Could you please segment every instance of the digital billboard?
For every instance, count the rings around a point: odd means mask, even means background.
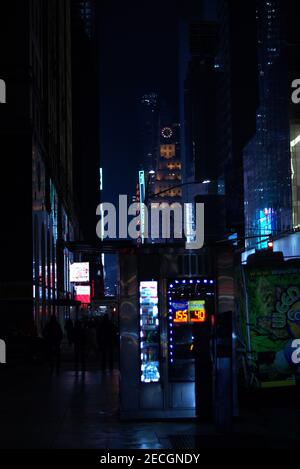
[[[90,286],[86,286],[76,285],[75,288],[75,299],[76,301],[80,301],[82,303],[90,303],[91,299],[91,290]]]
[[[70,282],[89,282],[89,263],[87,262],[82,262],[80,263],[76,263],[70,264]]]

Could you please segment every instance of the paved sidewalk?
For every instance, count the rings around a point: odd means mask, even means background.
[[[90,369],[84,373],[66,369],[62,370],[59,376],[50,376],[48,370],[34,369],[24,369],[14,373],[6,372],[5,382],[0,391],[0,448],[79,448],[112,449],[125,448],[157,449],[170,447],[168,435],[174,433],[185,433],[192,434],[197,431],[197,425],[192,422],[179,423],[167,422],[154,422],[149,423],[139,422],[120,422],[118,418],[118,388],[119,374],[117,370],[104,373],[94,369]]]
[[[235,435],[217,435],[212,424],[199,424],[193,421],[179,422],[170,421],[156,422],[120,422],[118,418],[118,388],[119,374],[117,370],[104,373],[96,369],[95,365],[89,366],[87,372],[75,374],[71,363],[66,363],[59,376],[51,376],[47,368],[35,367],[25,367],[15,370],[1,368],[0,411],[0,448],[73,448],[116,449],[177,449],[228,446],[232,447],[241,445],[258,447],[265,446],[277,447],[279,441],[284,446],[300,447],[299,417],[292,407],[282,405],[280,408],[267,407],[245,413],[239,423],[235,424]]]

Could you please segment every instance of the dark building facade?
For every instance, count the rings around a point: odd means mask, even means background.
[[[182,150],[183,178],[183,201],[191,204],[186,223],[185,230],[188,238],[193,233],[195,226],[195,212],[194,207],[196,202],[205,203],[205,241],[210,241],[218,235],[222,237],[225,229],[218,224],[223,218],[223,187],[219,188],[218,173],[218,138],[219,134],[218,121],[218,74],[215,68],[215,59],[218,43],[218,25],[214,22],[208,22],[197,20],[187,21],[181,25],[180,95],[181,146]]]
[[[82,223],[83,234],[86,240],[96,241],[96,207],[100,202],[100,163],[99,112],[99,58],[97,54],[98,37],[96,24],[98,13],[95,0],[72,0],[71,7],[72,28],[71,32],[72,44],[72,84],[73,106],[72,122],[73,128],[73,150],[75,174],[74,185],[76,196],[76,204],[78,208],[78,215]]]
[[[217,19],[219,26],[219,39],[218,50],[215,61],[215,68],[218,74],[218,170],[219,186],[225,195],[225,206],[226,234],[236,233],[239,238],[244,238],[244,179],[243,152],[245,146],[255,133],[256,127],[255,113],[258,106],[257,54],[256,33],[256,10],[254,2],[235,2],[231,0],[218,0],[217,5]]]
[[[143,169],[148,172],[155,169],[158,152],[158,144],[160,120],[160,102],[158,94],[154,92],[150,92],[142,96],[139,106],[140,135],[141,160]]]
[[[69,279],[69,265],[74,259],[74,255],[66,248],[67,242],[81,238],[77,211],[75,207],[74,182],[78,169],[74,164],[72,133],[72,78],[71,55],[71,5],[69,0],[23,1],[6,2],[2,7],[0,31],[0,50],[1,74],[7,85],[7,102],[0,107],[0,141],[1,155],[5,156],[5,177],[1,186],[1,200],[3,215],[3,228],[1,232],[2,265],[0,279],[1,319],[3,327],[31,328],[35,325],[39,333],[51,313],[57,313],[62,321],[68,309],[63,305],[72,297],[73,289]],[[12,21],[6,22],[7,17]]]
[[[100,164],[100,122],[99,109],[100,105],[99,78],[99,72],[100,64],[98,24],[99,10],[96,0],[72,0],[71,9],[72,27],[71,31],[72,45],[72,84],[73,106],[72,120],[73,130],[73,153],[75,173],[74,184],[75,198],[78,216],[81,223],[82,235],[85,240],[93,244],[99,241],[96,236],[96,224],[98,220],[96,216],[96,208],[101,201],[101,190],[103,183],[103,176]],[[100,254],[81,253],[81,260],[90,263],[91,288],[92,299],[97,299],[104,294],[104,278],[103,267]]]
[[[229,0],[220,0],[217,4],[215,21],[187,21],[181,25],[180,102],[181,114],[181,136],[184,173],[184,201],[194,202],[196,201],[205,203],[205,229],[207,241],[225,239],[233,234],[243,238],[244,232],[243,180],[243,147],[255,132],[255,112],[257,105],[256,54],[255,31],[255,7],[248,2],[247,6],[234,3]],[[189,224],[193,224],[193,213]]]

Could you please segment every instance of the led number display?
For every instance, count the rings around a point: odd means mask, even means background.
[[[179,304],[175,301],[172,305],[173,313],[173,323],[199,323],[207,321],[207,316],[205,306],[205,300],[196,300],[194,301],[189,301],[184,304],[184,303]],[[186,303],[186,308],[181,308],[177,310],[178,306],[185,306]]]
[[[195,301],[190,301],[188,302],[188,306],[189,318],[191,323],[204,322],[205,322],[207,318],[205,306],[205,301],[203,300],[199,300]]]

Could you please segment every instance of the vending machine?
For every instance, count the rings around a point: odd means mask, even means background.
[[[160,371],[160,323],[158,303],[158,281],[142,281],[139,288],[140,317],[140,358],[141,380],[142,383],[152,383],[159,382],[161,374]]]

